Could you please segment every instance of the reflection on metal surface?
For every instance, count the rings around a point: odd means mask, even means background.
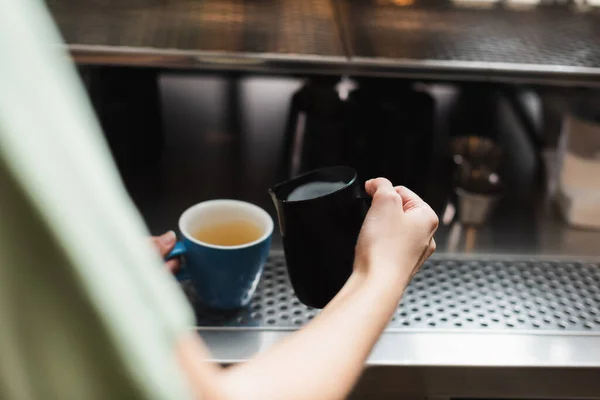
[[[453,4],[460,8],[472,8],[487,9],[495,7],[501,0],[451,0]]]
[[[341,57],[302,55],[291,55],[270,53],[212,52],[147,48],[139,48],[87,45],[69,45],[68,48],[74,61],[79,64],[86,65],[121,66],[140,66],[166,68],[183,68],[194,69],[260,71],[281,71],[305,73],[337,73],[346,67],[345,60]]]
[[[180,0],[176,1],[128,0],[118,2],[87,0],[83,1],[57,0],[47,0],[67,44],[74,45],[107,46],[126,53],[128,49],[185,50],[199,52],[259,53],[344,56],[342,47],[333,18],[333,8],[328,0],[279,0],[257,1],[229,0]]]
[[[529,64],[506,62],[492,62],[441,60],[422,60],[403,58],[386,58],[353,56],[350,61],[349,69],[343,69],[344,73],[383,77],[395,77],[411,79],[445,80],[470,82],[475,81],[498,82],[516,84],[532,84],[566,86],[574,86],[585,85],[591,87],[599,87],[600,67],[585,67],[538,64]]]
[[[409,6],[413,5],[415,2],[415,0],[379,0],[378,3],[381,4],[386,4],[384,3],[392,4],[396,6],[402,7]]]
[[[383,334],[368,361],[368,365],[411,366],[469,366],[554,367],[600,367],[600,337],[596,335],[535,335],[528,333],[518,334],[462,332],[392,332],[388,331]],[[209,346],[215,360],[224,363],[244,361],[261,352],[289,335],[293,331],[287,330],[257,330],[205,328],[197,328]]]
[[[459,222],[455,222],[450,226],[450,231],[448,235],[447,240],[446,250],[450,253],[459,253],[458,247],[460,242],[462,231],[462,226]]]
[[[471,253],[475,250],[476,236],[477,230],[474,226],[470,226],[466,228],[466,232],[465,233],[466,237],[465,252],[467,253]]]
[[[372,399],[421,399],[439,395],[441,399],[456,398],[539,398],[552,399],[597,398],[600,391],[600,382],[597,369],[600,365],[600,339],[596,336],[512,335],[500,334],[458,333],[404,333],[388,332],[383,334],[368,360],[368,367],[351,398]],[[289,336],[291,331],[255,331],[199,329],[200,334],[211,350],[214,360],[227,364],[247,360]]]
[[[142,212],[150,229],[156,234],[174,228],[181,211],[193,204],[207,199],[232,197],[255,203],[275,214],[267,192],[268,187],[279,180],[283,169],[282,140],[289,112],[289,99],[302,85],[302,79],[287,76],[234,78],[219,74],[165,74],[161,77],[161,87],[166,143],[156,174],[145,171],[144,178],[132,173],[130,179],[148,183],[130,185],[138,188],[132,195]],[[582,256],[600,256],[600,231],[573,230],[560,217],[553,204],[536,189],[536,182],[528,179],[516,189],[508,191],[498,204],[488,224],[478,231],[474,253],[517,254],[527,257],[531,255],[568,256],[573,259]],[[451,225],[440,226],[436,236],[438,254],[462,252],[464,247],[459,235],[455,248],[447,248]],[[432,202],[440,205],[436,210],[441,215],[449,193],[441,189]],[[227,88],[237,80],[240,87],[240,96],[230,100]],[[281,236],[276,231],[273,244],[276,249],[281,249]],[[212,140],[214,132],[231,139],[216,141]],[[432,180],[431,187],[443,187],[443,182]],[[120,135],[118,140],[127,141],[131,135]],[[512,125],[507,127],[507,132],[519,132]],[[511,155],[519,154],[511,147],[506,150]],[[231,106],[235,101],[239,105],[238,113]],[[183,184],[185,179],[195,181],[194,185]],[[244,157],[235,156],[239,146]],[[137,152],[143,152],[144,148],[132,145]],[[511,161],[511,165],[521,165],[521,160]]]
[[[484,194],[465,190],[464,188],[458,187],[454,190],[457,196],[457,205],[460,213],[459,215],[461,223],[470,227],[478,227],[486,224],[488,217],[493,211],[494,207],[501,198],[496,194],[488,193]]]
[[[257,59],[245,58],[226,56],[220,56],[200,55],[195,57],[196,61],[200,63],[208,64],[225,65],[229,64],[242,65],[256,65],[264,63],[264,60]]]
[[[374,1],[359,2],[343,0],[341,8],[344,24],[352,28],[348,32],[352,56],[370,60],[374,64],[378,64],[378,59],[424,61],[454,61],[479,64],[473,67],[486,68],[486,63],[504,63],[530,65],[544,65],[558,68],[562,66],[600,68],[600,33],[597,29],[600,19],[600,14],[595,12],[580,13],[566,7],[555,7],[541,6],[531,11],[523,12],[498,8],[491,10],[463,9],[455,8],[444,2],[421,2],[412,7],[400,8]]]
[[[540,6],[541,0],[506,0],[505,5],[507,9],[511,9],[515,11],[523,11],[532,10],[539,6]]]

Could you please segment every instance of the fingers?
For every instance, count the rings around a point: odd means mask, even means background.
[[[165,266],[169,272],[170,271],[171,273],[175,273],[179,271],[180,267],[180,260],[177,256],[177,258],[172,259],[165,262]]]
[[[431,238],[429,244],[421,256],[411,275],[411,279],[418,272],[422,265],[435,251],[437,246],[434,238]]]
[[[384,178],[377,178],[369,180],[365,183],[365,189],[369,195],[373,197],[377,191],[381,191],[380,190],[388,192],[394,190],[392,183],[388,179]]]
[[[432,234],[436,231],[439,225],[439,219],[435,212],[431,208],[430,206],[415,193],[409,189],[403,186],[398,186],[394,188],[398,194],[399,193],[403,200],[403,210],[406,212],[410,210],[419,209],[424,212],[421,215],[424,217],[423,222],[428,224]]]
[[[383,199],[387,198],[395,200],[402,200],[400,195],[394,188],[392,184],[388,179],[384,178],[377,178],[369,180],[365,184],[365,189],[370,196],[377,201],[379,197]]]
[[[173,231],[169,231],[162,235],[153,237],[151,239],[153,245],[158,251],[162,258],[166,257],[168,253],[172,250],[176,242],[176,235]],[[180,267],[180,261],[179,257],[177,257],[172,259],[165,262],[165,266],[172,274],[178,271]]]
[[[432,237],[429,242],[429,243],[427,247],[424,251],[419,262],[421,264],[423,263],[435,252],[436,248],[436,243],[434,238]]]
[[[429,258],[435,251],[437,246],[436,242],[434,238],[432,238],[430,244],[429,243],[428,253],[426,258]]]
[[[426,204],[418,195],[411,190],[404,186],[398,186],[394,188],[398,194],[402,197],[403,201],[403,206],[405,212],[409,210]]]
[[[176,242],[176,235],[174,231],[170,231],[158,237],[152,237],[152,242],[155,247],[159,252],[162,257],[164,257],[171,251],[174,246]]]

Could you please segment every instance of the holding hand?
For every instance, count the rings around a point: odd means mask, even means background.
[[[154,236],[150,238],[154,247],[156,248],[162,258],[166,257],[168,253],[172,250],[175,245],[177,240],[176,235],[172,230],[160,236]],[[171,273],[175,273],[179,270],[180,266],[180,261],[178,257],[176,257],[165,262],[165,266]]]
[[[356,248],[354,271],[341,291],[307,326],[262,353],[254,360],[222,371],[208,367],[199,361],[207,357],[207,351],[201,345],[197,334],[192,335],[178,348],[178,355],[185,370],[190,372],[197,389],[203,398],[252,399],[346,399],[363,369],[364,363],[395,311],[405,288],[414,274],[435,249],[433,237],[438,225],[438,218],[430,207],[411,191],[403,187],[394,188],[388,180],[379,178],[366,182],[366,189],[373,201],[362,227]]]
[[[355,271],[393,285],[400,290],[404,289],[425,260],[435,251],[436,245],[433,236],[438,226],[438,218],[433,210],[416,194],[403,186],[393,187],[389,180],[382,178],[378,178],[366,182],[365,187],[368,194],[373,198],[372,205],[364,221],[357,244],[355,260]]]

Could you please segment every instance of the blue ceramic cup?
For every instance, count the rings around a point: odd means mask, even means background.
[[[179,219],[179,228],[183,237],[167,257],[169,259],[178,256],[183,256],[182,272],[191,278],[199,298],[207,307],[217,309],[234,309],[246,306],[254,293],[269,254],[273,229],[273,220],[265,210],[250,203],[234,200],[211,200],[194,205],[185,211]],[[193,237],[194,233],[215,225],[226,223],[232,223],[238,221],[247,221],[260,228],[262,235],[252,242],[231,246],[217,245],[203,242]]]

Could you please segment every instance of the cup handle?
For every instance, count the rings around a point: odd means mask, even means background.
[[[164,261],[167,261],[173,258],[184,255],[187,251],[187,250],[183,242],[184,241],[178,241],[170,252],[165,256]]]
[[[171,259],[185,255],[187,253],[187,249],[182,241],[178,241],[170,252],[164,257],[164,261],[167,261]],[[189,274],[186,268],[184,268],[183,259],[179,271],[174,275],[178,281],[189,279]]]

